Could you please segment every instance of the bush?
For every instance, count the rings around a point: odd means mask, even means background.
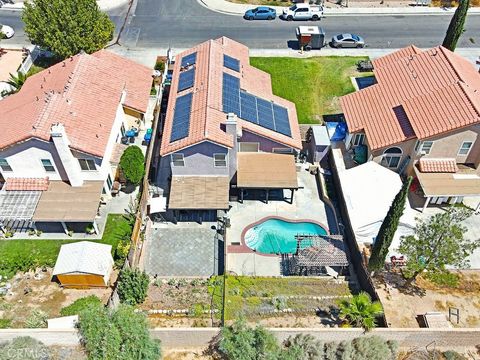
[[[33,310],[30,316],[26,319],[25,324],[25,328],[43,328],[47,327],[47,323],[48,315],[43,311],[36,309],[34,310]]]
[[[0,329],[5,329],[10,327],[11,325],[11,319],[0,319]]]
[[[102,304],[101,300],[95,295],[88,296],[78,299],[71,304],[61,309],[60,313],[62,316],[66,316],[79,315],[83,311],[87,309],[92,307],[101,306]]]
[[[139,185],[145,173],[144,162],[144,156],[140,148],[135,145],[133,145],[126,148],[121,157],[120,161],[119,166],[123,173],[126,179],[131,183],[135,185]]]
[[[467,358],[463,355],[458,353],[458,352],[451,350],[450,350],[443,352],[443,354],[442,354],[446,360],[467,360]]]
[[[458,287],[459,281],[460,281],[460,277],[458,274],[447,271],[444,271],[440,272],[427,272],[425,276],[428,280],[432,282],[438,286],[443,287],[454,288]]]
[[[49,359],[49,351],[47,347],[42,343],[33,338],[25,336],[27,337],[18,337],[8,342],[4,343],[0,343],[0,360],[6,360],[17,359],[28,360]]]
[[[115,254],[114,258],[115,260],[115,264],[118,268],[122,267],[127,257],[130,250],[130,241],[128,237],[127,240],[124,240],[118,243],[116,248],[115,250]]]
[[[301,360],[320,359],[324,356],[324,344],[320,341],[315,339],[312,335],[308,334],[299,334],[295,336],[291,336],[286,340],[284,344],[287,348],[287,357],[289,358]],[[295,357],[292,357],[294,353]]]
[[[130,359],[157,360],[161,357],[161,351],[160,342],[150,338],[147,320],[143,314],[135,312],[133,307],[121,304],[117,311],[111,312],[107,309],[99,306],[93,306],[82,312],[80,315],[79,327],[83,343],[90,359],[97,360],[105,359],[116,360]]]
[[[118,292],[121,302],[126,304],[133,305],[143,303],[147,295],[148,288],[149,284],[149,278],[147,274],[137,269],[125,268],[127,269],[122,270],[120,274],[118,286]]]
[[[355,354],[355,359],[362,360],[392,360],[396,359],[396,353],[398,349],[397,342],[387,341],[377,336],[369,336],[367,337],[363,337],[357,338],[352,341],[353,348],[352,351],[352,355]]]

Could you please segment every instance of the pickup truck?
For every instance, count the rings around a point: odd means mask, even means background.
[[[295,20],[319,20],[323,15],[323,7],[320,5],[312,5],[303,3],[299,3],[292,6],[283,10],[281,17],[286,20],[290,21]]]

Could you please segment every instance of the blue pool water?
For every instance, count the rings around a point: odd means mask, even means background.
[[[269,254],[295,253],[297,244],[295,237],[296,234],[322,235],[326,235],[327,231],[318,224],[310,222],[290,222],[278,219],[269,219],[247,230],[244,237],[246,245],[251,249],[260,253]],[[302,247],[304,248],[309,246],[307,242],[303,242]]]

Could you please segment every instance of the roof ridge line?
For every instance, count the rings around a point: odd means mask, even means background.
[[[466,88],[470,89],[470,87],[463,81],[458,81],[457,83],[462,91],[465,95],[469,102],[472,106],[476,112],[479,117],[480,117],[480,105],[477,105],[475,101],[473,99],[472,100],[470,95],[466,90]],[[476,90],[472,90],[473,92],[478,91]],[[480,96],[480,91],[479,93],[479,98]],[[480,123],[480,118],[479,121]]]
[[[209,48],[208,49],[207,70],[207,84],[204,84],[206,93],[207,95],[207,103],[204,109],[205,113],[204,127],[203,132],[204,137],[208,138],[208,130],[207,132],[209,119],[208,118],[208,109],[210,106],[210,86],[211,66],[213,47],[212,45],[215,40],[211,39],[208,43]]]
[[[457,76],[460,82],[465,82],[461,75],[456,68],[452,62],[449,56],[448,54],[447,56],[447,51],[450,51],[444,47],[440,45],[436,48],[440,49],[440,50],[446,59],[452,69]],[[453,52],[452,53],[453,55]]]

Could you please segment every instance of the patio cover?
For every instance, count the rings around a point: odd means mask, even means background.
[[[298,189],[296,169],[294,156],[286,154],[243,152],[237,153],[237,188],[244,188],[269,189]]]
[[[229,185],[230,181],[228,176],[173,176],[171,182],[169,201],[169,209],[196,209],[209,210],[228,209],[229,191]]]
[[[33,217],[34,221],[43,222],[92,222],[97,214],[101,193],[103,186],[103,181],[85,181],[83,186],[77,187],[73,187],[66,183],[61,181],[51,181],[47,190],[42,193]]]
[[[480,177],[475,173],[428,173],[420,172],[415,165],[415,171],[426,197],[432,197],[468,196],[476,196],[480,195]]]
[[[26,220],[31,220],[33,216],[41,195],[42,191],[0,191],[0,221],[19,220],[17,221]]]
[[[381,225],[390,207],[393,200],[402,186],[402,182],[398,174],[382,166],[375,162],[371,161],[359,166],[343,171],[339,172],[339,176],[346,205],[349,217],[357,242],[362,243],[372,243],[378,234]],[[412,234],[415,223],[415,218],[414,211],[410,206],[407,199],[406,207],[393,241],[390,250],[390,255],[399,255],[393,251],[398,245],[401,236]]]

